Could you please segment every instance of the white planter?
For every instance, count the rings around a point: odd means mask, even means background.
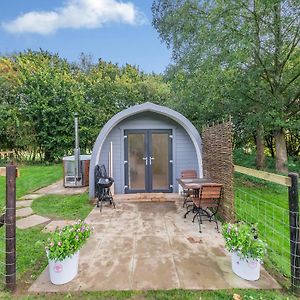
[[[79,252],[78,250],[75,254],[61,261],[57,261],[48,259],[49,263],[50,279],[52,283],[57,285],[64,284],[70,281],[77,275],[78,271],[79,256]]]
[[[232,269],[235,274],[244,279],[252,281],[258,280],[260,276],[260,268],[261,264],[260,261],[252,259],[242,259],[238,256],[236,252],[232,252],[231,254],[232,262]]]

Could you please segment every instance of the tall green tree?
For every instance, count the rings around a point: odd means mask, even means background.
[[[194,106],[198,106],[199,115],[206,112],[208,104],[215,115],[231,112],[240,123],[241,132],[257,133],[258,150],[262,151],[262,139],[264,131],[271,132],[275,136],[276,152],[276,167],[279,172],[286,172],[287,158],[285,135],[287,130],[297,131],[300,125],[299,121],[300,107],[299,98],[300,74],[299,61],[300,53],[299,42],[300,38],[299,27],[300,6],[299,1],[287,0],[245,1],[241,0],[211,1],[180,0],[176,1],[166,0],[158,0],[153,2],[153,25],[159,31],[161,37],[173,51],[175,65],[188,81],[202,86],[194,95],[194,100],[190,99],[191,90],[185,91],[183,86],[183,93],[189,95],[186,99]],[[226,106],[224,110],[224,101]]]
[[[100,60],[96,63],[92,62],[91,58],[82,54],[79,64],[72,64],[55,54],[40,50],[41,51],[28,51],[0,58],[0,148],[13,149],[20,159],[25,158],[34,159],[39,156],[48,161],[60,159],[63,155],[72,153],[74,145],[73,112],[79,112],[80,134],[80,146],[83,151],[91,151],[96,138],[103,125],[116,113],[130,106],[148,101],[162,104],[167,103],[170,95],[169,85],[164,82],[161,76],[150,74],[145,74],[136,67],[128,64],[121,67],[116,64]]]

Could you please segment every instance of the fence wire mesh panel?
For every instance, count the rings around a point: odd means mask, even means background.
[[[267,256],[265,260],[265,263],[268,268],[276,272],[278,276],[286,286],[290,284],[291,271],[290,262],[290,235],[289,218],[288,199],[284,202],[279,200],[276,205],[276,199],[269,200],[253,194],[239,188],[235,189],[235,190],[235,199],[236,219],[239,221],[244,221],[248,223],[253,223],[257,224],[260,238],[267,243]]]
[[[4,175],[2,175],[6,177],[6,202],[5,207],[4,204],[4,198],[3,201],[4,195],[0,195],[0,203],[4,207],[0,213],[0,288],[5,287],[11,291],[14,291],[16,288],[16,184],[17,170],[14,165],[9,165],[6,167],[6,171]],[[1,179],[1,184],[3,184]]]
[[[299,234],[297,234],[296,239],[291,240],[291,248],[294,248],[291,254],[291,261],[292,277],[292,288],[297,291],[299,292],[300,290],[300,263],[299,265],[300,257],[300,238]],[[294,220],[297,220],[296,224],[291,229],[299,233],[300,232],[299,217],[299,212],[294,212],[290,211],[291,216],[292,215]]]
[[[0,289],[2,290],[4,289],[6,280],[5,279],[6,266],[5,265],[6,253],[5,233],[5,225],[4,218],[6,211],[5,207],[1,209],[0,214]]]

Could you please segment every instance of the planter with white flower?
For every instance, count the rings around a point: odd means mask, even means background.
[[[49,263],[50,279],[53,284],[64,284],[72,280],[76,276],[78,272],[79,252],[80,249],[85,243],[91,234],[92,228],[87,224],[80,220],[73,225],[67,225],[61,229],[57,228],[53,234],[49,237],[45,246],[46,251]]]
[[[231,252],[232,264],[232,269],[235,274],[244,279],[253,281],[259,279],[260,275],[260,269],[263,258],[266,253],[266,244],[262,240],[258,238],[258,234],[257,229],[254,225],[249,225],[243,222],[237,222],[239,223],[232,224],[228,223],[223,225],[222,232],[226,242],[225,247]]]

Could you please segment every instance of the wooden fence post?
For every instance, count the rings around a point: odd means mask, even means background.
[[[12,165],[8,165],[6,168],[6,213],[5,217],[6,229],[6,287],[11,291],[15,291],[16,287],[16,179],[17,173],[16,166]]]
[[[289,190],[289,208],[290,242],[290,247],[291,269],[291,279],[292,289],[295,294],[300,295],[300,240],[299,209],[299,195],[298,191],[299,187],[298,185],[299,175],[296,173],[289,173],[288,175],[291,179],[291,185],[288,190]]]

